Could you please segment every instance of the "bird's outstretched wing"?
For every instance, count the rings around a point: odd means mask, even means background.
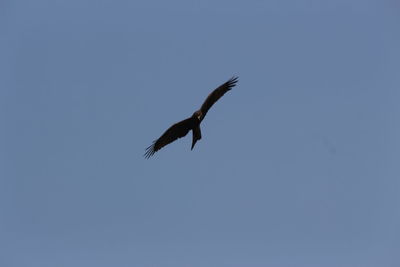
[[[154,141],[153,144],[146,148],[146,153],[145,151],[144,157],[147,158],[151,157],[152,155],[163,147],[171,143],[179,138],[184,137],[194,126],[196,122],[196,118],[191,117],[189,118],[181,121],[173,125],[163,133],[161,137]]]
[[[201,121],[203,120],[208,111],[212,106],[212,105],[220,99],[227,91],[231,90],[231,88],[235,86],[239,78],[234,76],[229,80],[223,84],[221,85],[208,95],[208,96],[202,105],[200,109],[200,110],[202,114],[200,120]]]

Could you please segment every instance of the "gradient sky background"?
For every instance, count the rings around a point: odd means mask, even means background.
[[[343,0],[327,1],[305,0],[241,1],[127,1],[45,0],[31,1],[3,0],[0,4],[0,147],[0,267],[161,266],[175,267],[226,266],[276,266],[373,267],[400,266],[400,104],[400,3],[395,0]],[[149,160],[143,158],[144,149],[173,123],[190,116],[201,104],[210,91],[231,77],[238,74],[240,82],[211,109],[202,125],[203,138],[190,152],[191,136],[181,139],[162,150]]]

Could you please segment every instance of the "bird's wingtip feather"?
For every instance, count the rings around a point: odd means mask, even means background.
[[[151,145],[148,147],[147,147],[145,152],[143,156],[147,159],[148,159],[152,156],[153,156],[156,151],[155,150],[155,142],[157,141],[153,141],[152,145]]]
[[[238,81],[238,76],[232,76],[228,81],[227,83],[230,88],[235,86]]]

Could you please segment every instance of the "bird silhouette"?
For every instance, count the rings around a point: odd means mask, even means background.
[[[234,76],[226,82],[211,92],[201,106],[199,110],[195,111],[192,116],[174,124],[163,133],[157,140],[153,141],[152,145],[146,148],[146,151],[144,155],[145,158],[150,158],[156,152],[165,146],[169,144],[182,137],[186,136],[189,131],[192,130],[192,141],[191,150],[193,149],[197,141],[201,139],[201,133],[200,124],[203,120],[209,110],[223,95],[234,87],[238,81],[238,77]]]

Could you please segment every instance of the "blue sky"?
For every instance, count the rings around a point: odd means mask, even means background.
[[[12,267],[97,266],[279,266],[399,266],[400,232],[400,169],[399,165],[400,145],[399,103],[400,95],[400,4],[393,0],[277,1],[6,1],[0,3],[0,117],[2,129],[0,133],[0,265]],[[212,108],[202,124],[203,139],[190,151],[191,135],[164,148],[148,161],[143,158],[144,149],[172,124],[189,116],[199,107],[209,92],[234,75],[239,75],[239,83]]]

